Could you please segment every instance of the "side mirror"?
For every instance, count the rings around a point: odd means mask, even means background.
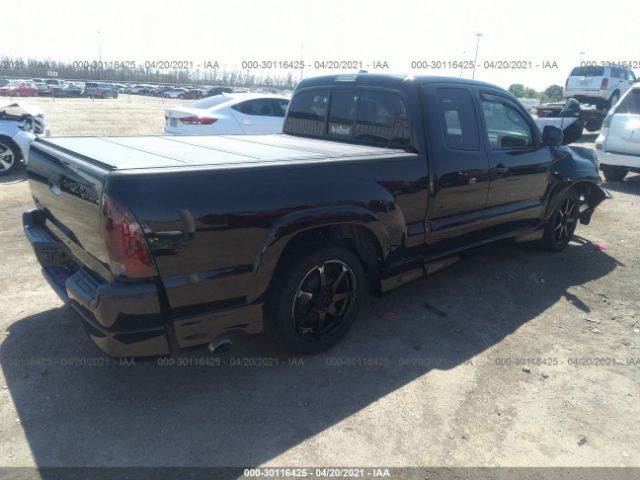
[[[558,146],[562,144],[563,138],[563,132],[560,128],[550,125],[548,125],[543,128],[542,137],[542,142],[544,146]]]

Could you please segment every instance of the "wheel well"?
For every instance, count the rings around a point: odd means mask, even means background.
[[[16,153],[17,151],[17,159],[18,161],[22,160],[23,155],[21,150],[19,147],[11,137],[4,135],[0,134],[0,141],[7,144],[13,148]]]
[[[350,250],[358,256],[367,275],[372,288],[377,291],[379,268],[383,258],[381,246],[373,233],[363,226],[351,224],[340,224],[315,228],[303,231],[295,235],[287,244],[279,258],[274,277],[284,268],[289,260],[311,249],[317,249],[329,245],[340,245]]]

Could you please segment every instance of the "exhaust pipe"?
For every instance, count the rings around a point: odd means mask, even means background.
[[[233,344],[231,340],[228,335],[224,334],[217,337],[209,344],[208,348],[211,354],[220,354],[224,353],[228,351],[232,348]]]

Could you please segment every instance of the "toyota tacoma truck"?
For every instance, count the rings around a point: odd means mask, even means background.
[[[359,73],[305,79],[296,88],[286,116],[283,134],[222,136],[62,137],[37,139],[31,148],[27,172],[35,208],[24,213],[24,230],[51,286],[79,315],[91,339],[107,354],[123,357],[173,355],[191,347],[209,345],[214,351],[231,332],[270,333],[291,352],[312,353],[329,349],[352,327],[366,292],[382,293],[451,264],[461,251],[499,239],[538,240],[549,250],[560,251],[569,243],[578,222],[587,224],[599,203],[610,195],[601,187],[595,159],[562,146],[562,131],[551,125],[541,131],[513,95],[493,85],[464,79]]]

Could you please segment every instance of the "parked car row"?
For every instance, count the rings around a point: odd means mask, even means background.
[[[30,97],[38,95],[47,95],[57,97],[86,97],[109,98],[117,98],[118,94],[119,86],[114,84],[102,82],[75,82],[52,79],[43,80],[39,79],[27,80],[14,80],[0,79],[0,95],[4,96],[21,97]]]
[[[79,97],[104,98],[116,98],[120,94],[129,94],[188,100],[194,100],[219,95],[223,93],[248,93],[249,89],[245,88],[226,86],[187,86],[142,84],[130,85],[95,81],[84,82],[56,79],[4,79],[0,78],[0,95],[17,97],[32,96]]]
[[[204,87],[186,86],[172,86],[142,85],[125,86],[124,93],[130,94],[180,99],[198,99],[222,94],[223,93],[235,93],[250,92],[245,88],[239,88],[227,86]]]

